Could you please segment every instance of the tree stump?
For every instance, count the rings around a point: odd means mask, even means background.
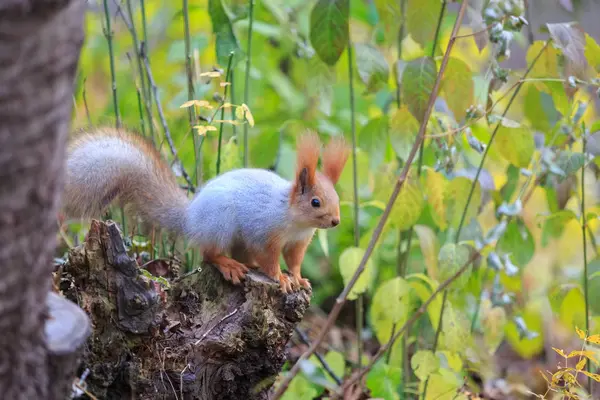
[[[90,373],[87,379],[88,391],[99,398],[174,399],[267,399],[271,388],[286,359],[286,345],[296,325],[302,318],[309,305],[311,293],[305,290],[285,295],[281,292],[278,284],[262,274],[251,271],[242,285],[234,285],[226,281],[214,266],[204,265],[192,273],[179,277],[176,268],[170,267],[173,277],[167,286],[140,269],[134,259],[128,255],[117,225],[111,221],[105,223],[94,220],[84,244],[70,251],[61,282],[62,292],[87,312],[92,322],[93,332],[87,342],[81,369],[88,368]]]

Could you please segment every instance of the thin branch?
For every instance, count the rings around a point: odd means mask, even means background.
[[[248,16],[249,20],[248,35],[247,40],[248,40],[246,53],[246,57],[244,93],[244,102],[248,107],[249,99],[249,79],[251,64],[252,35],[253,29],[253,18],[254,0],[249,0],[249,12]],[[244,155],[243,160],[243,166],[247,168],[249,161],[248,133],[248,127],[245,123],[243,130]]]
[[[353,76],[353,51],[351,39],[349,34],[347,44],[348,48],[347,53],[348,56],[349,92],[352,146],[352,160],[353,192],[354,230],[354,246],[359,248],[360,238],[359,209],[358,186],[357,157],[357,146],[355,116],[355,98]],[[362,365],[362,358],[363,350],[362,335],[364,315],[364,298],[362,294],[358,294],[355,305],[355,310],[357,345],[357,356],[358,368],[360,369]]]
[[[424,139],[426,129],[440,85],[441,79],[447,66],[450,54],[456,40],[455,37],[461,25],[467,6],[468,2],[464,1],[461,5],[452,33],[442,60],[438,74],[428,101],[427,107],[415,142],[407,158],[406,163],[398,179],[384,211],[374,231],[364,255],[358,267],[353,276],[337,299],[336,302],[319,334],[307,351],[302,355],[279,386],[273,397],[274,400],[279,399],[287,389],[291,381],[300,369],[300,364],[310,356],[324,339],[331,328],[340,312],[342,307],[345,302],[350,291],[354,286],[359,277],[363,273],[366,264],[374,249],[379,239],[396,200],[407,178],[412,163],[421,144]]]
[[[342,380],[337,376],[323,357],[319,352],[315,352],[315,355],[323,367],[324,369],[337,384],[338,386],[342,384]],[[305,345],[310,346],[310,341],[304,332],[297,327],[295,327],[295,331],[298,335],[300,339]]]
[[[588,269],[587,242],[587,219],[585,213],[585,163],[581,172],[581,208],[582,224],[583,246],[584,268],[583,284],[584,288],[585,310],[585,326],[586,334],[589,334],[589,305],[588,278],[589,280]],[[585,128],[582,131],[582,137],[583,145],[582,152],[585,159],[586,147],[587,142]],[[590,375],[588,375],[588,393],[592,394],[592,383]],[[586,368],[589,373],[591,373],[591,366],[589,358],[586,363]]]
[[[219,128],[218,143],[218,147],[216,167],[216,174],[219,175],[220,171],[221,158],[222,136],[223,128],[223,124],[225,108],[221,106],[221,120]],[[230,76],[233,72],[231,68],[232,66],[232,61],[235,53],[232,51],[229,56],[228,64],[226,74],[225,81],[229,83]],[[225,85],[224,91],[223,102],[225,102],[227,95],[229,85]]]
[[[137,33],[133,18],[133,11],[131,3],[131,0],[126,0],[130,22],[127,27],[130,31],[135,49],[135,53],[138,67],[143,98],[146,110],[152,142],[156,145],[157,143],[154,130],[152,106],[152,98],[148,99],[147,94],[151,92],[146,87],[146,83],[143,64],[148,60],[142,60],[145,56],[145,50],[138,40]],[[121,13],[125,22],[126,20],[123,13]],[[148,67],[149,69],[149,62]]]
[[[476,259],[480,256],[479,252],[474,251],[466,263],[450,277],[440,284],[432,294],[390,339],[386,344],[382,346],[372,358],[369,364],[361,371],[360,371],[345,381],[344,385],[340,388],[340,392],[344,392],[346,390],[359,380],[374,367],[376,363],[393,345],[397,339],[401,336],[419,319],[421,315],[425,313],[428,307],[435,299],[442,292],[464,273]]]
[[[192,182],[183,165],[180,161],[169,130],[160,100],[158,89],[153,78],[152,72],[147,58],[145,54],[145,49],[141,48],[140,56],[143,60],[146,71],[147,78],[153,92],[161,123],[162,124],[167,141],[175,161],[179,163],[182,175],[186,181],[189,187],[194,187]]]
[[[114,55],[112,43],[112,36],[113,36],[111,24],[111,20],[107,0],[104,0],[104,4],[105,18],[106,24],[104,33],[107,41],[109,53],[109,57],[111,77],[111,82],[113,102],[114,110],[116,121],[116,129],[120,128],[121,124],[121,121],[118,103],[117,86],[116,81],[115,70]]]
[[[191,49],[191,39],[189,19],[189,11],[188,0],[183,0],[184,31],[185,45],[186,68],[188,91],[188,101],[193,100],[195,96],[193,71]],[[202,154],[200,146],[201,139],[193,132],[192,133],[192,138],[194,150],[195,174],[196,185],[199,185],[202,180]],[[197,120],[196,110],[195,107],[188,107],[189,124],[192,130]]]

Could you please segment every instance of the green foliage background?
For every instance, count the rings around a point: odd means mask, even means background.
[[[363,298],[367,310],[363,336],[384,343],[437,288],[466,262],[475,248],[483,257],[427,308],[427,314],[367,376],[366,384],[374,398],[399,399],[410,393],[422,393],[428,379],[427,399],[452,399],[473,370],[487,378],[496,375],[490,358],[504,340],[524,359],[539,354],[548,338],[548,329],[574,333],[576,326],[598,333],[600,270],[595,236],[598,229],[597,163],[594,133],[600,129],[596,108],[600,47],[592,37],[565,23],[547,27],[554,41],[527,43],[525,32],[509,15],[501,1],[492,1],[486,9],[470,6],[474,24],[462,27],[443,77],[438,102],[427,127],[425,145],[393,209],[383,235],[350,298]],[[323,139],[342,134],[352,143],[353,118],[355,123],[358,200],[354,198],[352,159],[348,162],[338,186],[341,200],[341,225],[334,230],[318,232],[303,263],[303,273],[314,285],[313,305],[319,307],[338,294],[358,266],[399,173],[415,141],[457,12],[442,12],[442,1],[257,0],[254,5],[250,70],[246,69],[250,2],[239,0],[191,0],[187,3],[146,0],[144,21],[139,3],[132,4],[138,41],[145,41],[145,50],[172,138],[182,164],[194,183],[209,180],[217,171],[217,156],[221,157],[220,173],[244,165],[243,131],[247,128],[249,166],[272,169],[293,180],[296,136],[307,128],[317,130]],[[75,127],[116,123],[103,3],[86,18],[86,41],[79,66],[73,123]],[[142,88],[133,38],[123,20],[129,14],[124,1],[119,12],[113,2],[110,13],[117,107],[124,126],[151,135],[143,98],[149,98],[149,82]],[[287,398],[313,398],[336,384],[313,356],[286,393]],[[324,355],[337,376],[348,375],[362,344],[351,342]],[[247,75],[249,86],[248,104],[255,126],[214,122],[219,119],[241,122],[234,114],[235,107],[226,107],[223,118],[214,113],[221,101],[242,105]],[[508,40],[526,48],[530,72],[502,69]],[[165,157],[172,161],[154,98],[152,108],[155,138]],[[189,18],[191,76],[186,71],[185,13]],[[191,80],[194,100],[207,100],[213,107],[180,108],[189,98]],[[587,274],[584,278],[583,221],[587,220]],[[358,202],[359,243],[355,243],[353,203]],[[590,322],[586,325],[584,280],[589,287]],[[191,126],[216,126],[204,138]],[[490,40],[480,52],[474,30]],[[435,339],[443,303],[445,329]],[[199,261],[189,251],[185,263],[190,269]],[[154,255],[171,251],[168,245],[157,243]],[[483,156],[485,160],[477,183],[473,180]],[[218,79],[201,74],[220,68]],[[487,12],[497,4],[500,18]],[[583,155],[584,136],[589,143],[589,152]],[[517,87],[521,89],[512,103],[508,100]],[[354,55],[349,70],[349,42]],[[219,152],[219,128],[222,132],[222,147]],[[225,79],[230,61],[231,77]]]

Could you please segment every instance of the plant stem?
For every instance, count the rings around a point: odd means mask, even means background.
[[[112,92],[114,111],[116,120],[116,124],[117,130],[121,125],[121,121],[118,103],[117,86],[116,81],[115,70],[114,55],[113,51],[112,38],[113,34],[112,31],[110,15],[108,7],[108,1],[104,0],[104,8],[106,25],[104,33],[107,41],[109,53],[109,57],[111,77]]]
[[[359,210],[358,187],[357,154],[356,126],[355,121],[355,98],[353,80],[353,45],[349,36],[347,46],[349,83],[349,96],[351,116],[352,153],[353,181],[353,200],[354,222],[354,246],[358,248],[360,240]],[[362,356],[363,350],[362,339],[364,304],[364,299],[361,293],[356,300],[356,328],[357,342],[358,364],[358,369],[362,368]]]
[[[194,79],[191,49],[191,38],[189,20],[189,4],[188,0],[183,0],[184,31],[185,45],[186,68],[188,91],[188,100],[193,100],[195,95],[194,84]],[[193,127],[196,123],[197,119],[195,107],[188,107],[188,113],[190,129],[192,129],[192,138],[194,150],[194,158],[195,166],[194,173],[196,186],[199,186],[202,180],[202,155],[200,146],[201,140],[193,130]]]
[[[195,188],[191,180],[179,158],[174,144],[169,129],[160,100],[158,89],[154,81],[151,69],[148,60],[145,56],[145,50],[142,48],[139,56],[143,59],[149,84],[152,90],[158,111],[160,120],[162,124],[166,139],[175,161],[179,163],[182,175],[187,182],[189,190],[194,192]]]
[[[91,118],[87,101],[86,90],[86,85],[85,87],[86,82],[86,78],[84,78],[83,83],[82,93],[82,97],[86,114],[87,119],[90,126],[92,125],[92,121]]]
[[[143,98],[145,105],[149,125],[150,135],[153,142],[156,146],[157,142],[154,130],[153,121],[151,97],[147,95],[149,92],[150,88],[147,89],[142,57],[142,50],[138,39],[133,16],[133,11],[131,3],[131,0],[127,0],[127,8],[131,25],[130,30],[134,44],[136,58],[142,91]]]
[[[299,358],[278,387],[273,396],[273,400],[279,399],[286,391],[291,381],[299,372],[301,364],[315,351],[325,338],[338,316],[350,292],[363,272],[368,261],[382,233],[395,202],[407,179],[408,173],[421,143],[424,139],[428,121],[438,94],[442,78],[448,63],[450,53],[456,41],[456,37],[465,14],[468,2],[462,2],[445,52],[441,62],[440,67],[426,106],[423,120],[420,125],[419,131],[403,168],[394,186],[393,190],[366,249],[365,253],[352,277],[338,297],[335,303],[318,335],[309,348]],[[412,317],[399,332],[394,336],[395,338],[404,333],[405,329],[417,319]],[[373,361],[368,367],[361,371],[361,375],[372,367]],[[389,341],[382,349],[387,350],[391,345]]]
[[[581,172],[581,206],[582,226],[583,244],[584,272],[583,281],[585,304],[585,325],[586,335],[589,335],[589,303],[588,280],[589,279],[588,270],[587,241],[587,219],[585,213],[585,162]],[[582,152],[585,159],[587,141],[585,137],[586,133],[584,128],[582,131]],[[593,399],[591,378],[588,374],[588,391]],[[591,367],[589,358],[586,363],[586,370],[591,373]]]
[[[218,143],[218,149],[216,167],[216,175],[219,175],[220,171],[221,160],[222,140],[223,122],[220,122],[219,130]],[[229,81],[230,77],[233,57],[235,53],[232,51],[229,56],[229,57],[225,81]],[[227,99],[228,86],[225,86],[224,93],[223,102]],[[221,121],[223,121],[225,109],[221,106]]]
[[[249,99],[249,79],[251,64],[252,35],[253,27],[253,20],[254,0],[249,0],[249,16],[248,14],[249,22],[246,55],[245,75],[244,92],[244,102],[248,107]],[[244,154],[243,159],[243,166],[247,167],[249,163],[248,131],[248,124],[244,124],[243,131]]]

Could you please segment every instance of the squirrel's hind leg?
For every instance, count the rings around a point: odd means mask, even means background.
[[[248,271],[248,268],[243,264],[213,249],[211,250],[205,250],[203,254],[204,260],[206,262],[215,265],[223,275],[225,279],[234,283],[235,284],[240,284]]]

